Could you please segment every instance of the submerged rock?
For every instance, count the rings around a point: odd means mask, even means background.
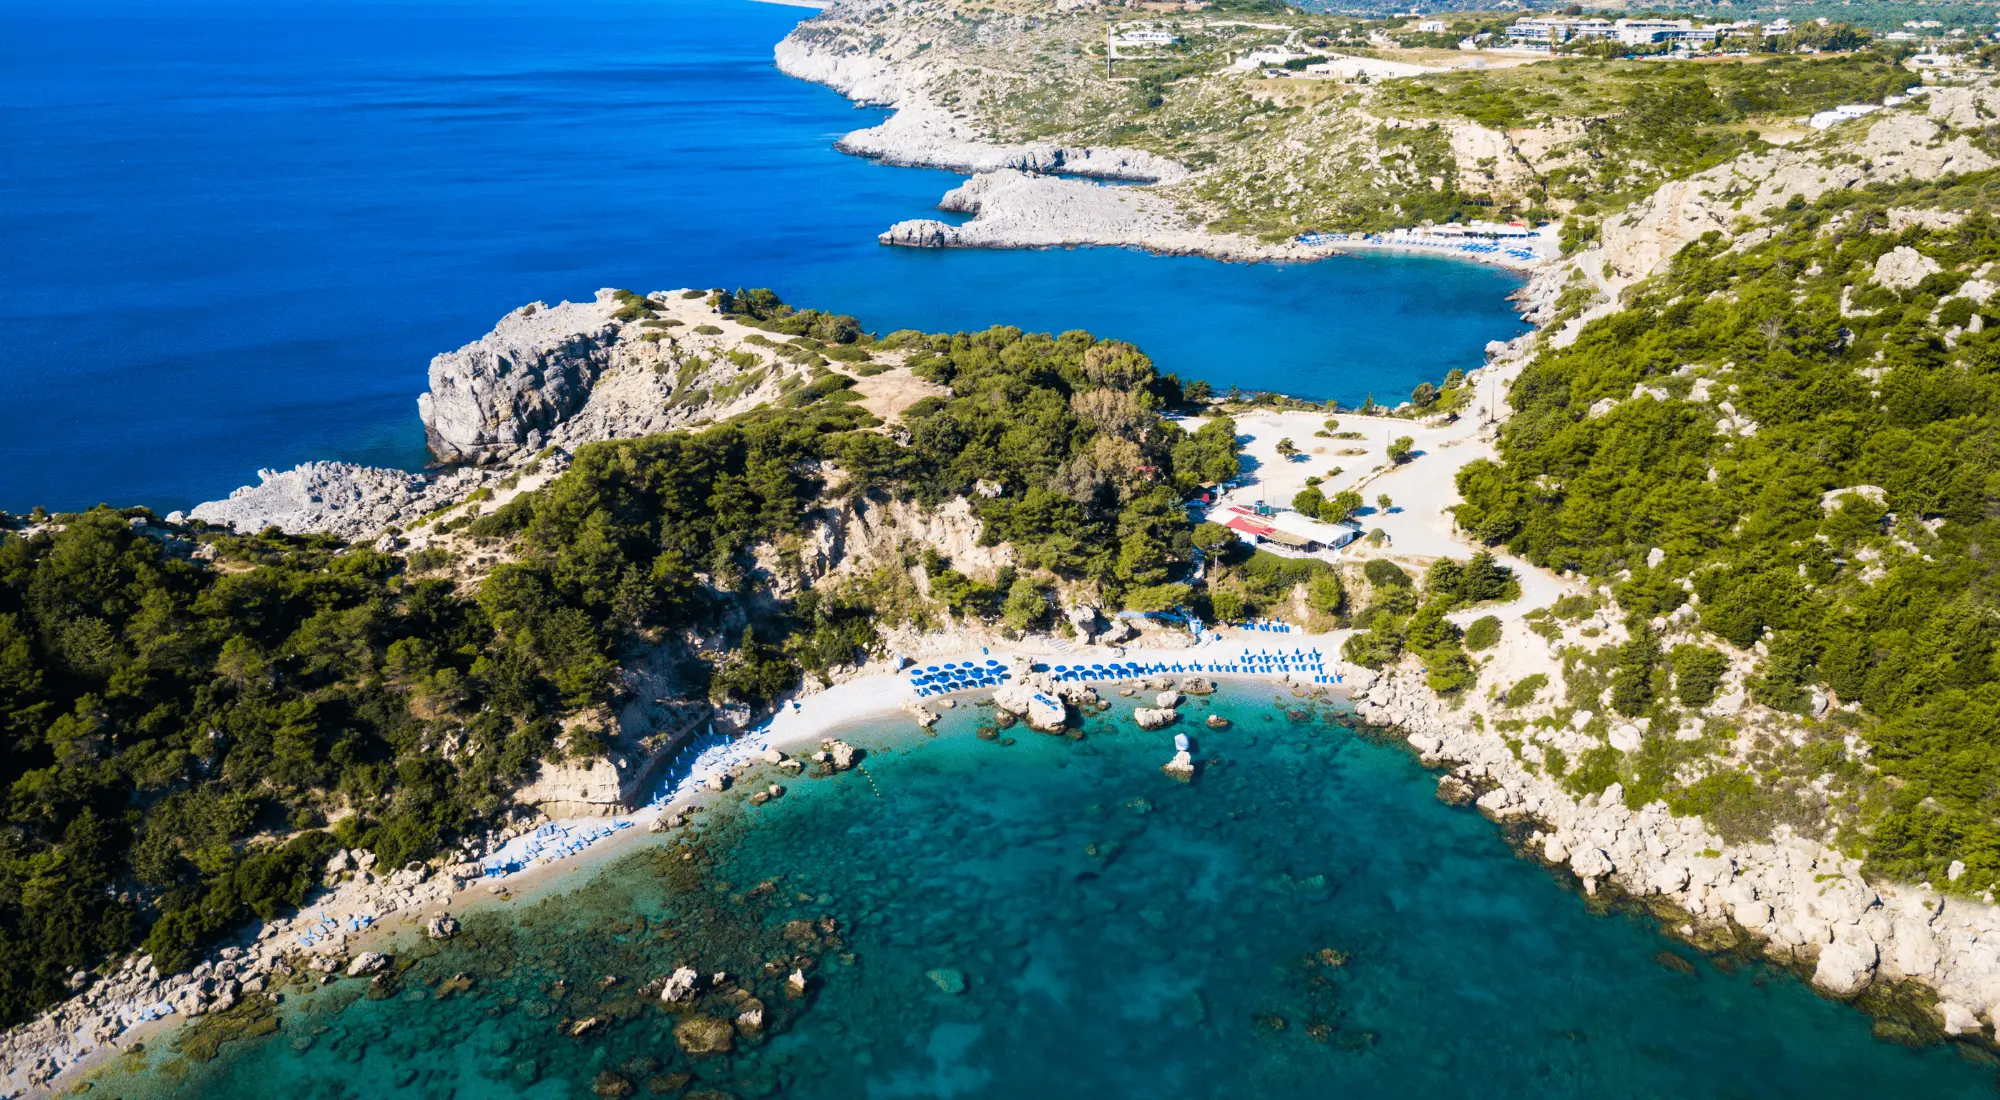
[[[686,1053],[697,1056],[725,1053],[733,1048],[736,1036],[736,1028],[731,1022],[703,1014],[689,1016],[674,1027],[674,1034],[677,1042]]]
[[[1230,728],[1231,723],[1228,719],[1216,714],[1210,714],[1206,720],[1206,724],[1209,728],[1220,730]]]
[[[956,969],[940,968],[926,971],[925,976],[929,980],[943,992],[950,995],[959,995],[965,991],[967,983],[964,974]]]

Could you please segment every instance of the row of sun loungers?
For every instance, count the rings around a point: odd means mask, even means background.
[[[971,662],[949,662],[912,669],[909,683],[919,697],[945,694],[950,692],[985,687],[998,687],[1010,679],[1012,674],[999,660],[990,658],[982,663]]]

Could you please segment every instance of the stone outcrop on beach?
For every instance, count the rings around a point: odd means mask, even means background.
[[[1030,727],[1042,732],[1059,732],[1065,728],[1068,718],[1067,707],[1043,685],[1024,683],[1010,683],[996,690],[993,696],[996,708],[1026,721]]]

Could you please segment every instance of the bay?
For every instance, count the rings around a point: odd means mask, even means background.
[[[1202,774],[1189,786],[1160,775],[1172,738],[1136,729],[1127,701],[1084,723],[1082,741],[1011,729],[998,741],[976,735],[991,713],[967,706],[948,713],[932,737],[895,718],[847,734],[867,751],[860,769],[820,779],[753,773],[741,788],[784,782],[787,794],[759,808],[734,799],[704,814],[694,841],[659,839],[577,884],[467,916],[467,931],[445,947],[412,942],[399,985],[364,996],[362,979],[291,995],[273,1036],[225,1044],[204,1064],[159,1047],[143,1072],[106,1078],[99,1091],[116,1096],[458,1097],[648,1095],[654,1088],[800,1098],[1045,1096],[1278,1097],[1957,1097],[1992,1095],[1995,1067],[1943,1047],[1912,1049],[1872,1039],[1867,1018],[1758,963],[1707,959],[1667,943],[1644,918],[1591,912],[1537,863],[1514,856],[1491,822],[1441,804],[1406,749],[1350,731],[1343,710],[1243,686],[1187,707]],[[724,974],[766,1006],[769,1032],[726,1055],[683,1054],[673,1031],[696,1010],[663,1008],[647,986],[682,965]],[[795,965],[812,975],[808,1000],[787,999],[783,980]],[[698,1011],[728,1019],[742,1003],[713,994]],[[1232,720],[1228,731],[1206,729],[1210,712]],[[602,1021],[580,1038],[567,1033],[582,1019]]]
[[[144,503],[165,511],[222,495],[266,468],[325,458],[416,468],[426,460],[415,407],[429,357],[476,338],[523,301],[588,298],[599,286],[770,285],[791,301],[857,314],[869,329],[1081,328],[1132,341],[1182,376],[1318,399],[1400,398],[1418,382],[1479,364],[1484,343],[1523,331],[1504,298],[1519,280],[1480,265],[1426,257],[1363,256],[1304,266],[1238,265],[1117,250],[938,252],[881,247],[874,236],[896,220],[927,215],[958,175],[880,166],[834,152],[833,139],[882,117],[775,71],[770,48],[807,11],[740,0],[261,0],[111,1],[5,0],[0,5],[0,330],[0,509]]]

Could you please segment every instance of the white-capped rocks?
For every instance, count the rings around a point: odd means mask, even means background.
[[[1161,771],[1169,777],[1183,783],[1191,783],[1197,770],[1189,751],[1177,751],[1168,763],[1162,765]]]
[[[660,995],[662,1001],[671,1004],[680,1004],[692,1001],[699,981],[699,973],[692,968],[683,966],[676,969],[663,984]]]
[[[1148,731],[1161,729],[1174,723],[1179,718],[1179,713],[1173,709],[1140,707],[1134,710],[1133,717],[1140,728]]]

